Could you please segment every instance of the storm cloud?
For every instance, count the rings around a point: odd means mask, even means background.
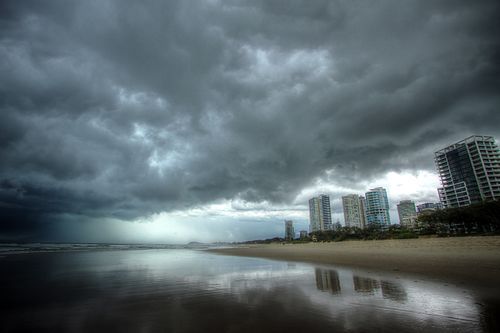
[[[223,201],[232,202],[234,210],[246,210],[237,202],[249,206],[263,204],[268,208],[306,205],[296,200],[304,190],[320,182],[331,184],[331,194],[342,194],[346,189],[364,192],[363,186],[392,172],[434,172],[433,151],[472,134],[500,136],[500,59],[500,4],[496,1],[289,1],[98,1],[1,1],[0,10],[0,201],[2,238],[36,237],[48,233],[52,223],[76,216],[83,220],[113,219],[131,221],[154,214],[185,211]]]

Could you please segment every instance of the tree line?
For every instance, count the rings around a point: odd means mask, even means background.
[[[463,207],[438,210],[431,213],[420,215],[417,220],[417,224],[419,233],[424,235],[435,234],[439,236],[448,236],[474,234],[500,234],[500,201],[490,201]]]

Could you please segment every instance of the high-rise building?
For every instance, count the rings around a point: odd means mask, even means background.
[[[295,233],[293,225],[293,221],[289,220],[285,220],[285,240],[287,240],[289,241],[294,239],[295,237]]]
[[[397,206],[397,208],[399,217],[399,221],[402,226],[409,228],[414,228],[416,225],[416,220],[417,216],[415,204],[413,201],[409,200],[402,200]]]
[[[380,186],[376,188],[372,189],[365,193],[366,207],[366,225],[377,225],[383,227],[387,227],[390,225],[389,204],[386,190]]]
[[[465,206],[483,201],[496,200],[500,199],[500,153],[493,137],[489,136],[479,136],[475,135],[435,152],[435,162],[441,181],[442,187],[438,189],[440,200],[444,208],[449,208]]]
[[[365,198],[356,194],[351,194],[342,197],[345,226],[350,227],[365,228]]]
[[[331,208],[329,196],[323,194],[309,200],[310,226],[310,232],[321,231],[332,230]]]
[[[442,209],[442,204],[440,203],[433,203],[427,202],[429,203],[423,203],[416,206],[417,210],[417,215],[425,214],[427,213],[431,213],[437,210]]]

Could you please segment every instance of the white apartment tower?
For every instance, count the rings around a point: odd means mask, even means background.
[[[367,225],[376,225],[384,228],[390,226],[389,204],[386,189],[381,187],[376,188],[372,189],[365,193],[366,203],[366,221]]]
[[[436,167],[440,177],[442,187],[438,189],[440,200],[444,208],[460,207],[483,201],[496,200],[500,199],[500,153],[493,137],[489,136],[479,136],[475,135],[435,152],[435,159]]]
[[[356,194],[351,194],[342,197],[345,226],[350,227],[364,228],[366,222],[365,201],[364,197]]]
[[[323,194],[309,200],[310,226],[310,232],[321,231],[332,230],[331,209],[329,196]]]

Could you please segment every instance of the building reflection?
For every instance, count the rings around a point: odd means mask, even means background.
[[[387,281],[383,281],[382,279],[381,284],[382,296],[387,299],[394,300],[392,301],[405,302],[407,299],[407,294],[402,285],[393,282]]]
[[[328,291],[333,294],[339,294],[341,291],[340,280],[337,271],[333,270],[329,270],[320,268],[316,268],[315,270],[316,286],[318,290],[324,291]]]
[[[354,290],[357,292],[364,293],[368,293],[373,294],[375,290],[379,289],[380,286],[378,281],[370,278],[361,277],[359,276],[353,275]]]
[[[407,294],[403,286],[397,283],[390,281],[382,280],[380,281],[373,279],[354,275],[353,277],[354,289],[356,292],[374,294],[375,291],[381,289],[382,297],[388,299],[395,301],[401,302],[405,302],[407,299]]]

